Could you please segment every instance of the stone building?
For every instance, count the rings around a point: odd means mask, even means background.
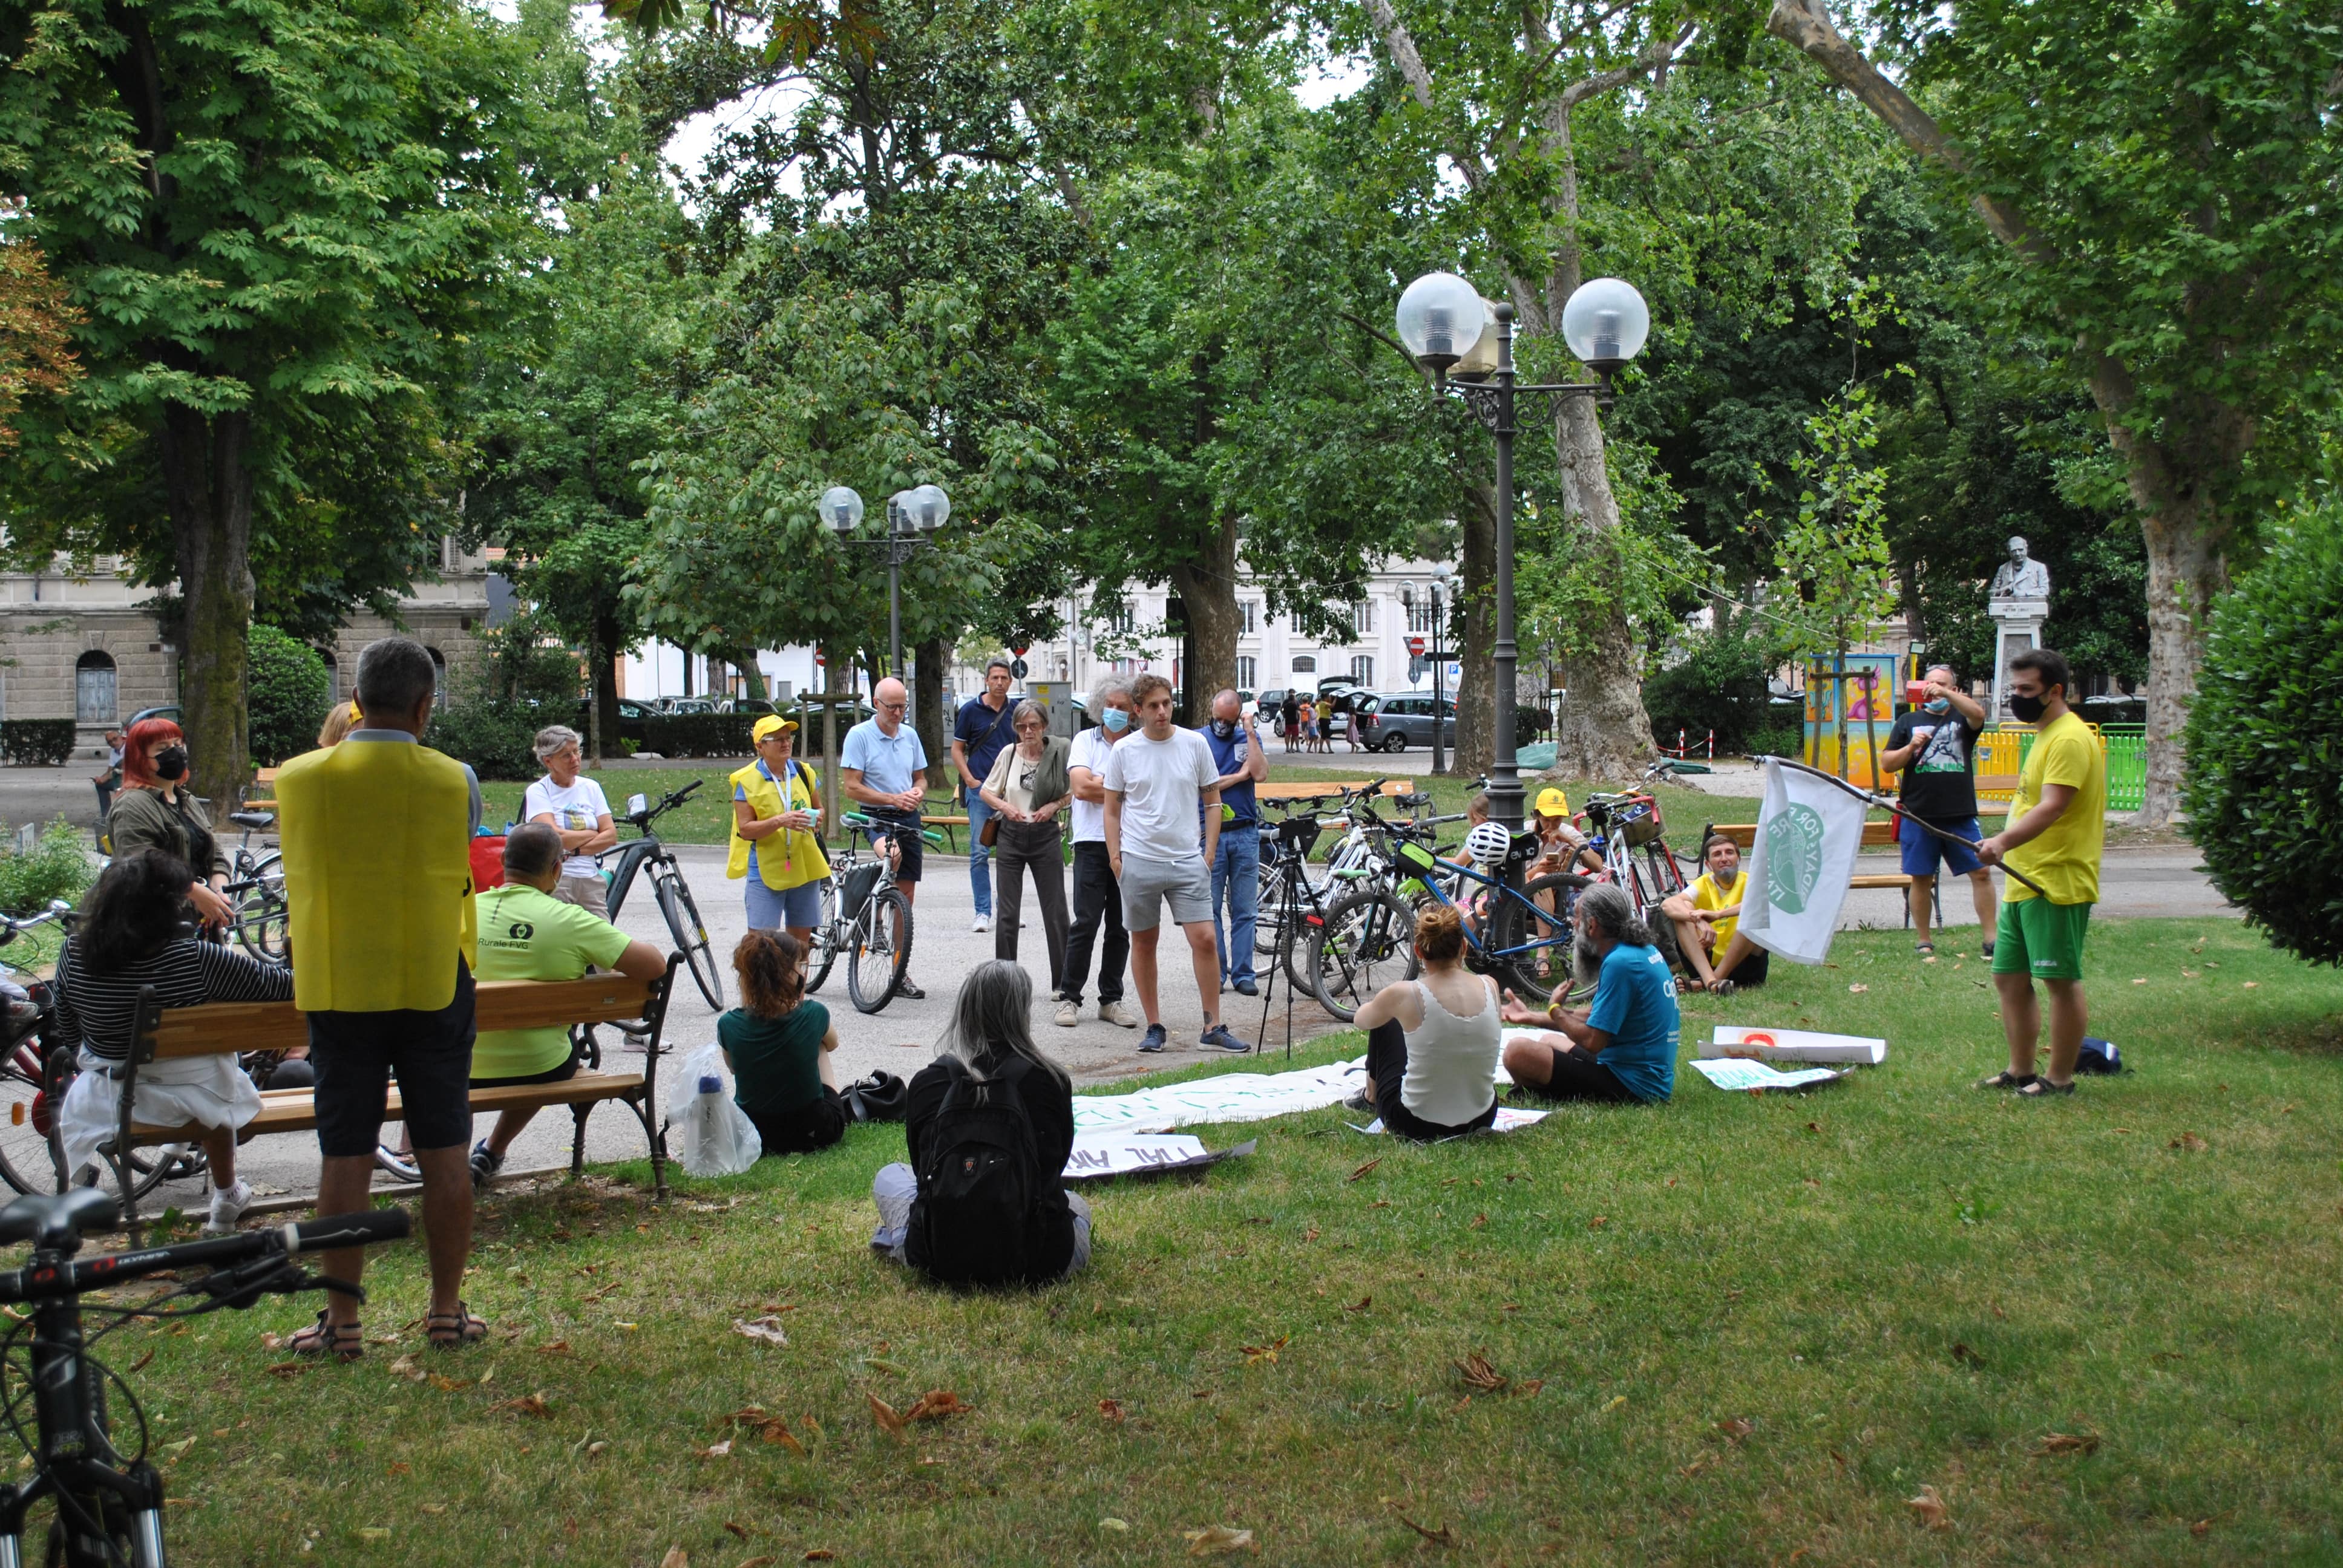
[[[0,571],[0,719],[74,718],[80,751],[92,753],[102,746],[104,733],[144,709],[176,706],[180,699],[179,655],[147,607],[156,591],[125,578],[118,557],[100,557],[90,562],[88,576],[75,576],[70,559],[59,556],[45,572]],[[350,692],[358,654],[368,642],[397,629],[416,638],[430,649],[444,671],[459,672],[477,656],[479,633],[491,617],[493,569],[502,551],[467,554],[443,539],[438,580],[418,583],[398,601],[398,625],[370,612],[359,612],[339,629],[327,655],[337,699]]]

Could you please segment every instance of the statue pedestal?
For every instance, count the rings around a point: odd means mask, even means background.
[[[1996,623],[1991,717],[1997,722],[2016,722],[2007,706],[2010,658],[2021,651],[2042,646],[2042,629],[2046,618],[2048,605],[2046,598],[1989,598],[1987,613]]]

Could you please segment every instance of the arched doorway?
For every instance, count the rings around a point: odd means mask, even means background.
[[[117,670],[114,659],[106,652],[93,649],[79,656],[75,669],[76,722],[85,725],[114,723],[117,716]]]

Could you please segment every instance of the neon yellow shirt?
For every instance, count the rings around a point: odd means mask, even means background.
[[[1689,890],[1695,910],[1713,910],[1736,907],[1741,903],[1747,888],[1746,872],[1735,879],[1729,894],[1721,890],[1709,873],[1704,873],[1694,880]],[[1721,951],[1730,941],[1739,920],[1738,915],[1715,922],[1713,928],[1716,948]]]
[[[611,968],[630,943],[626,934],[586,909],[562,901],[526,884],[509,883],[478,894],[478,980],[558,980],[580,979],[589,965]],[[473,1048],[471,1076],[477,1079],[519,1077],[551,1070],[570,1055],[567,1029],[558,1025],[537,1029],[480,1032]]]
[[[2056,905],[2097,903],[2104,838],[2107,793],[2106,762],[2099,738],[2071,711],[2042,728],[2029,750],[2007,820],[2015,824],[2040,800],[2047,785],[2071,786],[2077,793],[2057,820],[2036,839],[2009,852],[2006,863],[2040,884]],[[2004,885],[2005,902],[2024,901],[2036,894],[2013,879]]]

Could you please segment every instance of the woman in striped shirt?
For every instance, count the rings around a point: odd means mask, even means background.
[[[78,1176],[119,1130],[119,1075],[134,1043],[141,988],[151,986],[164,1009],[213,1001],[290,1000],[293,992],[291,971],[191,934],[186,890],[193,878],[188,864],[159,849],[144,849],[114,860],[84,903],[81,919],[59,954],[53,984],[61,1039],[76,1043],[78,1073],[65,1094],[57,1120],[67,1170]],[[261,1111],[259,1092],[231,1054],[153,1061],[137,1074],[134,1114],[143,1124],[202,1127],[213,1185],[206,1234],[227,1233],[251,1199],[250,1187],[235,1177],[236,1131]]]

